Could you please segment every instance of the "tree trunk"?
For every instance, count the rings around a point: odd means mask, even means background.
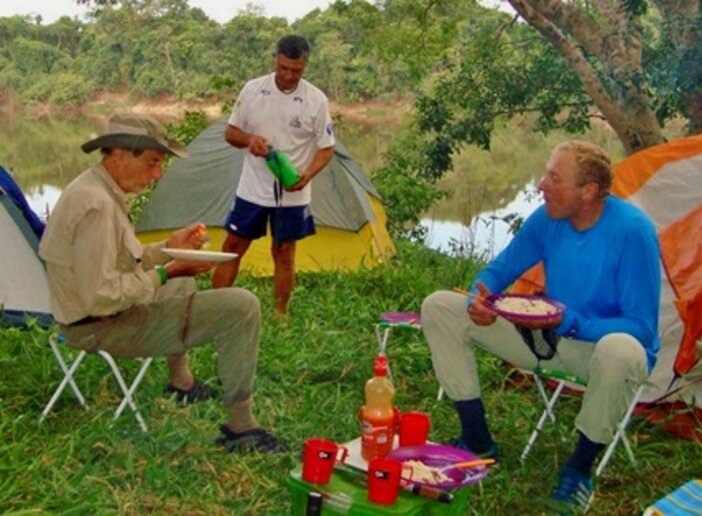
[[[661,129],[647,95],[641,61],[642,33],[639,21],[624,8],[625,0],[610,4],[606,15],[609,25],[599,25],[582,9],[574,3],[557,0],[508,0],[518,14],[543,35],[564,57],[583,82],[583,87],[592,98],[594,103],[623,143],[626,153],[630,154],[647,147],[664,142]],[[602,74],[593,64],[594,60],[603,70]]]

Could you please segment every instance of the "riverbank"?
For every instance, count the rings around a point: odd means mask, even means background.
[[[63,115],[68,115],[96,117],[107,116],[112,113],[126,110],[139,113],[151,114],[163,120],[174,121],[181,119],[186,111],[203,111],[211,121],[229,113],[223,112],[224,102],[216,99],[196,100],[184,100],[169,96],[135,99],[126,93],[104,92],[82,105],[60,106],[48,103],[23,103],[18,96],[10,92],[5,92],[0,97],[0,109],[4,118],[19,117],[19,116],[40,119]],[[412,110],[413,102],[411,98],[388,101],[374,100],[352,103],[341,103],[330,100],[330,109],[334,117],[355,124],[369,124],[398,123]]]

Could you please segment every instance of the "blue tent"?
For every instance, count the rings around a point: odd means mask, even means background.
[[[0,164],[0,189],[6,192],[17,207],[19,208],[27,222],[39,240],[43,233],[46,224],[38,217],[28,204],[24,195],[8,171],[6,171]]]
[[[32,318],[45,328],[53,324],[50,312],[49,293],[44,266],[37,253],[39,241],[44,228],[44,223],[31,209],[21,191],[7,171],[0,167],[0,250],[0,317],[0,326],[15,325],[24,326]]]

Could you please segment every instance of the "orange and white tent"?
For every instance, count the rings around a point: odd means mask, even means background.
[[[644,393],[644,401],[651,401],[666,395],[671,388],[678,389],[675,395],[667,397],[666,402],[679,398],[698,407],[702,407],[702,340],[702,134],[648,148],[632,155],[615,166],[615,178],[612,188],[614,194],[635,204],[644,210],[653,221],[658,231],[664,275],[662,279],[660,320],[661,348],[658,361],[650,379],[651,385]]]
[[[637,205],[647,213],[657,228],[661,248],[662,272],[661,306],[659,320],[661,347],[657,362],[642,397],[642,401],[684,402],[699,415],[702,411],[702,134],[647,148],[634,154],[615,165],[612,193]],[[533,291],[536,284],[543,285],[543,272],[535,268],[525,275],[525,281],[518,281],[513,291],[522,292]],[[692,433],[702,432],[702,425],[697,421]]]

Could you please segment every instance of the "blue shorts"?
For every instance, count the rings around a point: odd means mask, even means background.
[[[288,207],[264,207],[236,197],[234,206],[225,223],[224,228],[227,232],[249,240],[259,239],[267,234],[266,226],[270,225],[272,237],[276,243],[299,240],[316,233],[315,223],[309,205]]]

